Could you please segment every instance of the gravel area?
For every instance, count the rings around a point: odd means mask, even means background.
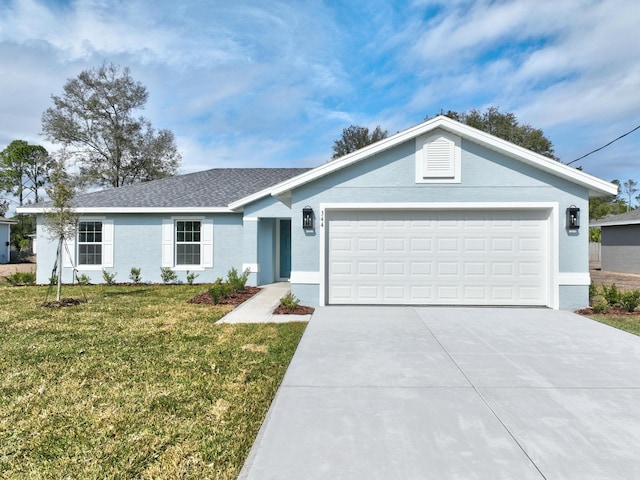
[[[592,267],[590,271],[591,279],[592,283],[598,286],[605,285],[609,286],[615,283],[616,286],[624,290],[640,290],[640,274],[632,274],[612,272],[603,271],[598,267]]]
[[[31,271],[35,272],[36,267],[35,263],[15,263],[11,264],[0,264],[0,277],[6,276],[18,272],[27,272]]]

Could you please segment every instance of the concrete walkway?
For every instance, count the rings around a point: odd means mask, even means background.
[[[305,332],[239,478],[243,480],[292,479],[438,479],[628,480],[640,477],[640,338],[568,312],[538,309],[367,307],[318,307]]]
[[[279,282],[267,285],[261,287],[261,291],[223,317],[218,323],[281,323],[301,321],[308,321],[311,315],[273,315],[272,312],[279,304],[280,299],[286,295],[290,290],[290,284],[287,282]]]

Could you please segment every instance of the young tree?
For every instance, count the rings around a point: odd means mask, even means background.
[[[629,179],[623,183],[623,190],[626,195],[628,199],[627,208],[627,213],[632,207],[632,200],[633,196],[638,190],[637,185],[638,185],[637,181],[633,180],[634,179]]]
[[[46,191],[52,202],[52,208],[44,213],[45,224],[50,233],[50,239],[58,241],[56,266],[57,278],[57,283],[56,300],[60,301],[61,296],[63,247],[66,240],[74,239],[76,230],[77,216],[72,207],[72,201],[75,192],[75,188],[72,180],[67,172],[65,167],[67,155],[64,149],[63,149],[54,165],[51,175],[51,183]]]
[[[334,142],[332,159],[336,159],[355,151],[368,145],[374,143],[387,137],[389,133],[385,130],[384,132],[378,125],[371,133],[367,127],[363,127],[352,125],[350,127],[343,129],[341,138],[335,141]]]
[[[465,124],[496,136],[545,156],[558,160],[554,153],[552,142],[546,137],[541,129],[537,129],[528,124],[521,124],[513,113],[503,113],[499,111],[499,107],[489,107],[484,113],[476,109],[460,113],[453,111],[449,111],[444,115]]]
[[[121,69],[115,64],[104,64],[99,68],[82,71],[77,78],[69,79],[63,88],[63,96],[52,96],[54,107],[47,109],[42,116],[42,127],[47,139],[74,149],[71,153],[79,160],[81,172],[88,181],[108,186],[116,187],[175,175],[181,159],[177,150],[173,133],[168,130],[160,130],[157,134],[146,117],[135,117],[136,111],[143,108],[148,98],[147,90],[140,82],[132,80],[128,68]]]
[[[0,154],[0,188],[6,192],[16,196],[21,207],[25,202],[27,195],[33,194],[33,199],[36,203],[41,199],[39,192],[45,186],[51,166],[51,162],[47,150],[39,145],[31,145],[23,140],[13,140]]]

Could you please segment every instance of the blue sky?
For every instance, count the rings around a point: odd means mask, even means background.
[[[498,105],[503,112],[514,112],[520,121],[545,130],[561,160],[568,162],[640,125],[640,7],[635,0],[516,0],[508,1],[422,0],[409,1],[359,0],[330,1],[112,0],[0,0],[0,149],[19,138],[56,150],[41,137],[41,113],[52,104],[51,94],[60,95],[65,81],[106,61],[129,67],[132,77],[147,86],[150,98],[144,113],[156,128],[172,129],[183,157],[182,173],[217,167],[316,166],[329,160],[333,141],[351,124],[373,127],[378,125],[394,134],[444,110],[464,111]],[[640,130],[578,163],[586,171],[605,179],[640,179]]]

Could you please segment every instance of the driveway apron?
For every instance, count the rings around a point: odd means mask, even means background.
[[[239,478],[245,480],[288,479],[581,479],[640,479],[640,338],[568,312],[542,309],[413,307],[321,307],[316,310],[300,343]]]

